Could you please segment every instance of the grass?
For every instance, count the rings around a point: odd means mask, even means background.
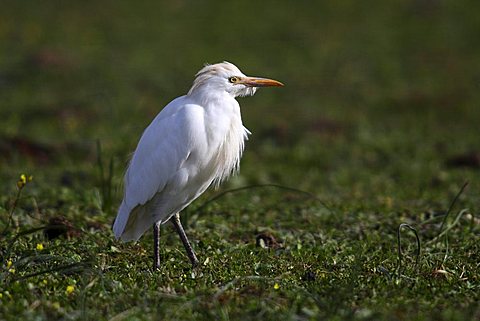
[[[0,319],[51,320],[209,320],[216,319],[313,320],[459,320],[480,318],[479,220],[480,190],[478,122],[480,118],[478,83],[480,76],[477,1],[414,1],[321,3],[229,2],[84,2],[80,4],[48,2],[10,2],[0,14]],[[287,84],[280,90],[260,90],[255,97],[240,100],[245,125],[254,133],[247,144],[240,174],[217,190],[210,190],[181,214],[202,265],[192,270],[178,238],[169,223],[162,228],[160,272],[152,273],[152,234],[145,235],[137,244],[115,242],[110,227],[122,195],[121,182],[127,159],[144,127],[169,100],[187,91],[194,73],[206,62],[231,60],[248,74],[271,77]],[[34,178],[17,186],[21,173]]]

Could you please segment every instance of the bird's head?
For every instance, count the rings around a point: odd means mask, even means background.
[[[234,97],[241,96],[250,96],[254,94],[258,87],[283,86],[281,82],[271,79],[245,76],[234,64],[227,62],[223,62],[211,65],[207,65],[198,72],[191,88],[188,93],[188,96],[198,92],[208,93],[207,92],[215,93],[220,92],[226,92]]]

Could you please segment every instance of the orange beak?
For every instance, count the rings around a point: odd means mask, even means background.
[[[251,77],[245,77],[240,79],[239,84],[242,84],[246,86],[255,87],[270,87],[274,86],[279,87],[284,86],[284,84],[278,81],[270,79],[265,78]]]

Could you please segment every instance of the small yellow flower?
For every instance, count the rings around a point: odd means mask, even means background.
[[[38,251],[42,251],[44,248],[43,244],[41,243],[37,243],[36,248]]]
[[[13,268],[11,268],[7,271],[10,273],[15,274],[16,270]]]
[[[12,260],[8,260],[6,266],[8,268],[10,268],[11,267],[13,263]]]
[[[24,174],[21,174],[19,180],[17,182],[17,186],[20,190],[21,189],[29,182],[33,180],[33,176],[28,176]]]
[[[0,293],[0,299],[4,298],[3,297],[3,293]]]
[[[277,283],[274,284],[274,289],[277,290],[280,288],[280,285]]]
[[[20,190],[22,188],[26,185],[27,182],[25,174],[22,174],[17,182],[17,186]]]
[[[71,285],[67,286],[66,290],[66,294],[69,295],[73,293],[75,289],[74,285]]]
[[[45,279],[41,282],[45,285],[49,284],[47,283],[49,282]]]

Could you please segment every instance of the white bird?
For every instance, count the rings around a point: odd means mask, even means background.
[[[241,96],[252,96],[258,87],[283,86],[280,82],[270,79],[246,76],[234,65],[228,62],[206,66],[198,72],[192,86],[187,94],[171,101],[155,118],[142,135],[126,172],[124,180],[124,197],[113,226],[115,237],[124,241],[137,240],[153,225],[154,235],[154,268],[158,269],[160,265],[159,250],[160,225],[167,222],[171,219],[184,245],[193,267],[199,263],[181,224],[179,213],[204,192],[212,184],[219,184],[239,169],[239,163],[244,147],[244,143],[250,133],[243,125],[239,105],[235,98]]]

